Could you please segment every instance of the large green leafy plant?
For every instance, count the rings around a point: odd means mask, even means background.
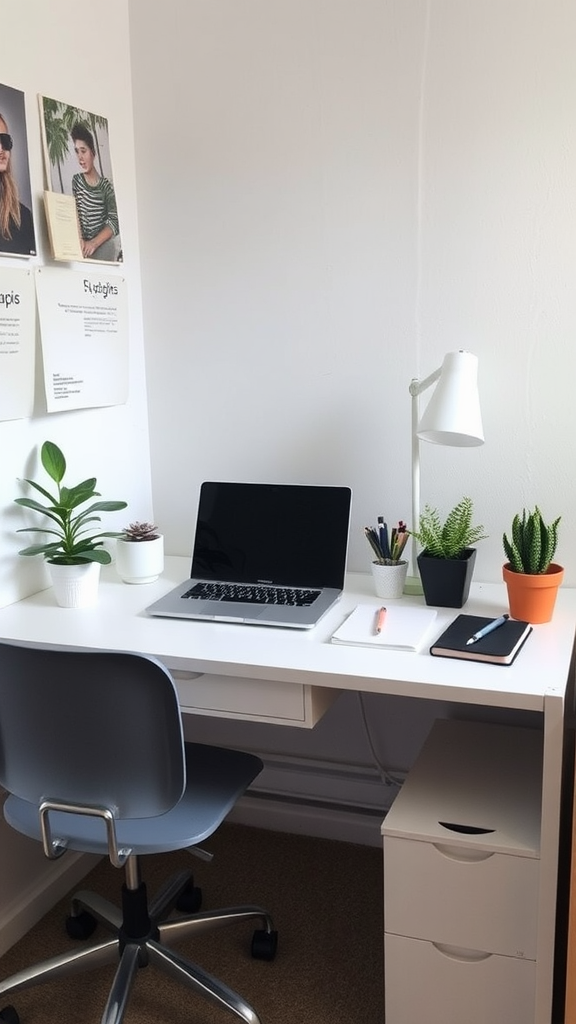
[[[469,497],[464,497],[450,512],[443,523],[437,510],[426,505],[420,516],[419,531],[411,531],[427,556],[442,559],[455,559],[462,558],[465,551],[487,536],[484,532],[484,526],[472,526],[473,502]]]
[[[544,523],[540,510],[536,505],[534,510],[528,512],[524,508],[521,517],[517,513],[513,519],[510,539],[504,534],[502,544],[512,572],[535,575],[545,573],[550,565],[555,554],[558,541],[558,527],[561,517],[556,518],[549,526]]]
[[[96,488],[96,478],[89,478],[72,487],[66,487],[62,483],[66,470],[66,463],[63,453],[55,443],[46,440],[41,449],[41,461],[44,469],[57,488],[56,494],[52,494],[38,483],[28,479],[24,481],[42,495],[50,504],[43,504],[32,498],[16,498],[15,502],[44,516],[54,524],[23,528],[16,531],[47,534],[57,539],[33,545],[19,551],[21,555],[43,555],[46,560],[55,564],[74,565],[92,562],[109,564],[112,556],[103,548],[103,538],[123,536],[118,532],[94,532],[92,524],[102,521],[98,513],[117,511],[128,507],[125,501],[97,501],[82,509],[86,503],[100,496]]]

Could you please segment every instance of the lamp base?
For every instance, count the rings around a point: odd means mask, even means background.
[[[403,592],[406,595],[420,596],[423,595],[423,590],[421,578],[418,576],[407,576],[404,587]]]

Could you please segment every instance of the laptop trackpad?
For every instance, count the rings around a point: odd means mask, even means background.
[[[208,612],[215,621],[239,622],[239,623],[256,621],[267,612],[269,613],[269,608],[256,605],[248,607],[244,606],[241,607],[237,604],[230,603],[227,608],[222,607],[222,602],[219,608],[212,616],[212,608]]]

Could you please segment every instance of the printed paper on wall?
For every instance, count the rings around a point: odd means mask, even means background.
[[[0,267],[0,420],[7,420],[25,418],[32,415],[34,398],[35,306],[34,279],[31,271]]]
[[[48,412],[124,404],[128,396],[128,355],[129,347],[126,286],[124,278],[110,274],[90,275],[58,268],[38,268],[36,276],[36,286],[47,405]]]

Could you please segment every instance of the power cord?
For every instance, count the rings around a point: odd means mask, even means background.
[[[360,691],[356,691],[358,699],[362,721],[366,738],[375,764],[385,785],[400,788],[404,781],[405,773],[401,771],[387,768],[382,764],[376,752],[367,717],[364,699],[364,694]]]

